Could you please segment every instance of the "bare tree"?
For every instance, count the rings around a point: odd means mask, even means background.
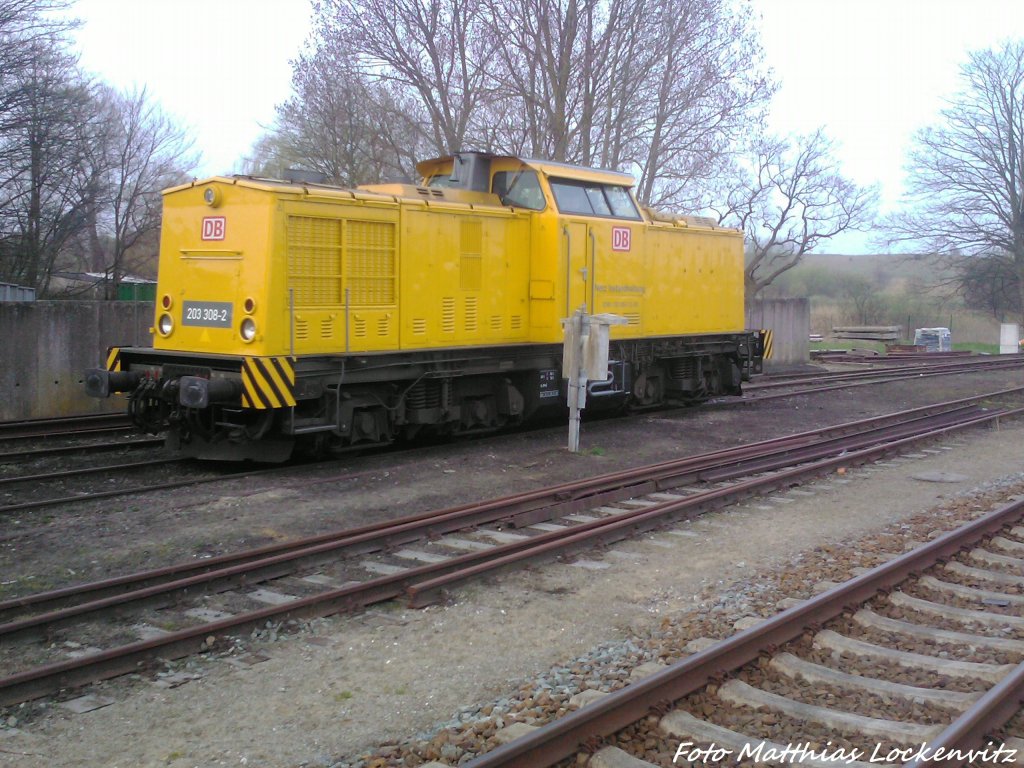
[[[1010,316],[1020,316],[1022,309],[1019,282],[1020,278],[1014,261],[1006,252],[981,257],[961,257],[957,262],[957,269],[953,277],[956,293],[961,294],[965,307],[987,311],[996,321],[1003,322]]]
[[[0,0],[0,277],[40,286],[60,245],[74,230],[73,195],[64,183],[73,177],[76,133],[80,136],[83,128],[74,121],[84,117],[80,108],[82,93],[71,81],[74,59],[59,52],[64,43],[63,35],[75,24],[56,13],[68,6],[60,0]]]
[[[834,146],[820,129],[810,136],[789,139],[772,137],[760,139],[754,147],[751,170],[742,171],[732,190],[725,194],[726,206],[714,209],[721,223],[743,229],[749,245],[745,277],[747,297],[752,297],[775,280],[780,275],[796,266],[806,254],[819,245],[845,231],[859,229],[868,223],[877,199],[877,189],[858,186],[834,169]]]
[[[32,67],[39,51],[58,46],[64,33],[75,27],[76,22],[56,13],[67,8],[69,3],[64,0],[0,0],[0,136],[12,127],[12,120],[18,119],[15,109],[28,98],[24,76]]]
[[[747,5],[726,0],[611,0],[605,3],[570,0],[488,0],[488,20],[494,37],[502,42],[488,71],[496,85],[496,99],[483,114],[498,129],[487,135],[487,143],[546,158],[633,171],[639,176],[638,196],[645,204],[696,207],[702,187],[714,176],[741,130],[758,120],[774,88],[764,72]]]
[[[725,0],[671,0],[656,4],[644,28],[659,30],[650,40],[651,59],[640,63],[646,74],[645,97],[636,100],[640,120],[635,135],[634,165],[639,171],[638,197],[647,205],[699,208],[701,195],[723,171],[732,147],[746,134],[757,131],[775,87],[765,71],[761,49],[754,33],[750,7]]]
[[[641,177],[638,190],[642,203],[695,207],[708,180],[715,176],[743,128],[759,121],[773,88],[764,70],[747,0],[434,0],[322,0],[314,5],[318,22],[312,52],[295,61],[295,96],[280,108],[278,123],[259,151],[299,159],[345,182],[373,180],[374,162],[363,164],[374,152],[395,155],[405,170],[410,158],[476,148],[623,170]],[[378,138],[385,146],[368,152]]]
[[[419,0],[320,0],[314,4],[314,14],[319,23],[317,34],[321,41],[339,40],[355,57],[345,65],[358,67],[365,73],[379,79],[400,84],[414,91],[429,121],[422,128],[430,137],[436,152],[447,153],[467,147],[469,127],[478,106],[488,93],[484,66],[490,57],[493,43],[483,29],[480,0],[444,0],[440,2],[423,2]]]
[[[118,287],[125,273],[125,257],[134,247],[160,229],[161,189],[185,180],[186,174],[196,163],[191,140],[187,139],[183,130],[162,112],[144,89],[119,93],[105,87],[96,99],[105,111],[103,130],[96,143],[106,151],[96,159],[98,175],[104,183],[101,189],[93,189],[88,203],[100,212],[92,220],[106,236],[107,256],[104,270],[109,276],[106,284],[108,300],[116,297]]]
[[[35,287],[44,292],[60,251],[84,226],[85,197],[84,160],[95,123],[90,104],[90,91],[79,76],[74,59],[48,47],[45,42],[36,42],[32,65],[20,77],[22,95],[7,114],[7,130],[2,133],[5,156],[0,178],[0,273],[8,279]]]
[[[488,78],[495,85],[496,95],[485,115],[486,122],[497,126],[489,135],[490,142],[504,140],[528,154],[558,161],[591,162],[594,154],[593,130],[598,122],[600,102],[608,87],[610,54],[616,29],[609,21],[620,18],[623,1],[611,0],[607,6],[584,0],[487,0],[487,25],[489,35],[502,43],[495,48],[495,62],[488,67]],[[508,126],[502,126],[497,115],[509,116]],[[618,34],[628,34],[624,26]]]
[[[859,275],[847,275],[843,282],[842,296],[848,304],[847,317],[850,322],[857,325],[868,325],[880,322],[884,315],[885,306],[876,284]]]
[[[957,249],[968,258],[1007,256],[1015,266],[1020,306],[1024,312],[1024,40],[1016,40],[994,49],[972,53],[961,69],[962,86],[941,112],[943,123],[919,131],[909,162],[908,200],[909,210],[887,221],[891,243],[911,243],[950,255]]]
[[[274,128],[257,143],[247,165],[250,172],[280,176],[285,168],[298,167],[323,173],[331,183],[347,186],[396,178],[411,178],[422,141],[415,119],[416,106],[402,90],[389,83],[371,79],[352,63],[355,57],[346,51],[342,41],[327,39],[295,61],[292,97],[278,107]]]
[[[71,264],[102,269],[109,273],[108,292],[113,296],[124,273],[127,255],[143,241],[152,242],[159,225],[159,189],[183,179],[182,172],[191,162],[183,132],[158,110],[144,91],[122,94],[92,82],[80,71],[76,57],[67,52],[66,32],[75,24],[59,14],[69,4],[58,0],[0,0],[0,277],[30,285],[46,294],[54,271]]]

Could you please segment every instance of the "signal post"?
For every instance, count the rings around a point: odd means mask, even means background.
[[[589,381],[604,382],[608,381],[610,374],[608,367],[609,358],[610,326],[627,324],[627,318],[607,313],[589,315],[582,306],[572,317],[563,319],[564,339],[562,373],[567,382],[567,397],[569,412],[568,450],[573,453],[579,452],[581,411],[586,407],[587,386]]]

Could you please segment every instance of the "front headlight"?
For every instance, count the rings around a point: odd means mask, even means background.
[[[161,315],[158,321],[158,330],[161,335],[168,336],[173,329],[173,318],[167,313]]]
[[[255,338],[256,334],[256,324],[254,320],[250,318],[245,318],[240,325],[240,333],[243,340],[249,342]]]

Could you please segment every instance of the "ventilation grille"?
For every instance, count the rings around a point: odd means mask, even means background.
[[[341,303],[341,267],[342,221],[335,219],[295,216],[289,216],[287,227],[287,264],[289,288],[294,292],[294,301],[297,306],[318,306],[337,305]]]
[[[426,335],[427,327],[427,321],[423,318],[414,318],[412,321],[412,333],[415,335]]]
[[[450,297],[446,297],[442,299],[442,307],[441,318],[442,332],[447,333],[454,333],[456,329],[455,326],[455,299]]]
[[[294,332],[296,340],[301,341],[306,341],[309,337],[309,330],[308,321],[297,317],[294,320]]]
[[[296,307],[341,306],[344,302],[342,266],[344,261],[344,286],[349,292],[348,301],[354,305],[393,305],[396,300],[396,262],[395,225],[388,222],[358,221],[289,215],[287,223],[287,242],[288,286],[293,291]]]
[[[465,220],[461,222],[460,235],[460,288],[464,291],[480,291],[482,286],[482,221]]]
[[[396,280],[395,229],[393,224],[385,222],[346,221],[346,271],[351,303],[357,305],[391,305],[395,303]]]
[[[521,330],[522,325],[522,320],[521,316],[517,315],[510,316],[510,326],[513,331]]]
[[[631,326],[640,326],[640,317],[639,313],[623,313],[627,320],[627,324]]]
[[[492,315],[490,318],[490,328],[492,331],[499,332],[503,329],[503,320],[502,316],[498,315]]]
[[[460,288],[464,291],[477,291],[481,290],[482,280],[482,258],[478,255],[472,255],[462,254],[460,258]]]
[[[321,338],[326,339],[331,339],[334,335],[334,322],[333,317],[321,318]]]
[[[357,338],[365,338],[367,331],[365,318],[354,316],[352,322],[352,329],[353,335]]]
[[[385,337],[389,335],[390,331],[390,316],[385,315],[378,318],[377,325],[377,335],[380,337]]]
[[[478,315],[477,308],[478,302],[477,297],[473,296],[465,297],[465,309],[464,313],[465,319],[465,330],[468,332],[476,332],[478,329]]]

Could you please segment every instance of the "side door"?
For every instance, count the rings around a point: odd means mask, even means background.
[[[570,317],[577,309],[584,308],[586,312],[592,313],[594,296],[593,281],[592,244],[593,234],[586,222],[563,219],[562,232],[565,250],[565,274],[566,296],[565,317]]]

